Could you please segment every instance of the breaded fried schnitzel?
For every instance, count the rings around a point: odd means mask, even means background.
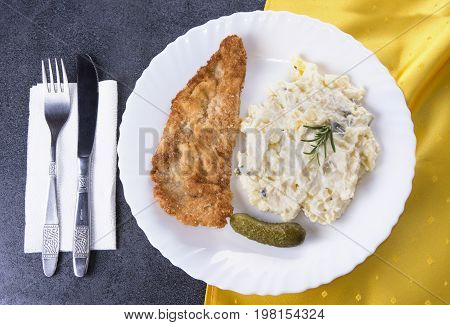
[[[164,210],[185,224],[197,226],[222,227],[226,226],[226,218],[234,212],[231,203],[232,195],[230,189],[231,165],[232,152],[240,125],[239,113],[240,103],[240,95],[246,73],[246,53],[241,38],[233,34],[223,40],[218,51],[211,57],[206,66],[200,68],[196,74],[172,101],[171,112],[156,152],[152,159],[153,168],[150,174],[154,182],[154,195]]]

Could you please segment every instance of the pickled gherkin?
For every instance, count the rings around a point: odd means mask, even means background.
[[[230,221],[231,227],[238,233],[250,239],[260,243],[278,247],[291,247],[299,245],[304,241],[306,234],[305,230],[298,224],[293,222],[281,223],[269,223],[256,219],[249,215],[244,213],[236,213],[231,216]]]

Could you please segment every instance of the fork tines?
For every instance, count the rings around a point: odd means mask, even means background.
[[[56,84],[54,83],[54,79],[52,65],[50,59],[48,59],[48,67],[50,79],[50,88],[48,85],[47,80],[47,76],[45,67],[44,60],[42,60],[42,75],[43,83],[49,93],[65,92],[65,89],[68,89],[68,81],[66,72],[62,58],[61,61],[61,66],[63,83],[61,85],[61,82],[58,63],[56,57],[54,60],[54,64],[56,72]]]

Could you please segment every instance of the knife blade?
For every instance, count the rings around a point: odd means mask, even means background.
[[[82,277],[86,274],[89,262],[91,231],[90,227],[91,221],[90,182],[90,159],[95,137],[98,107],[98,77],[95,65],[91,57],[87,55],[77,55],[77,62],[78,118],[78,151],[79,173],[77,198],[73,242],[73,267],[75,276]]]

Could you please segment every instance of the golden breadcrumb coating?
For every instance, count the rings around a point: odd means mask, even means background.
[[[226,218],[233,213],[230,185],[232,152],[240,125],[239,113],[240,103],[240,95],[246,72],[246,52],[240,36],[232,35],[222,41],[219,49],[178,94],[172,101],[171,112],[156,152],[152,159],[151,177],[155,183],[154,195],[164,210],[185,224],[197,226],[224,227],[227,223]]]

